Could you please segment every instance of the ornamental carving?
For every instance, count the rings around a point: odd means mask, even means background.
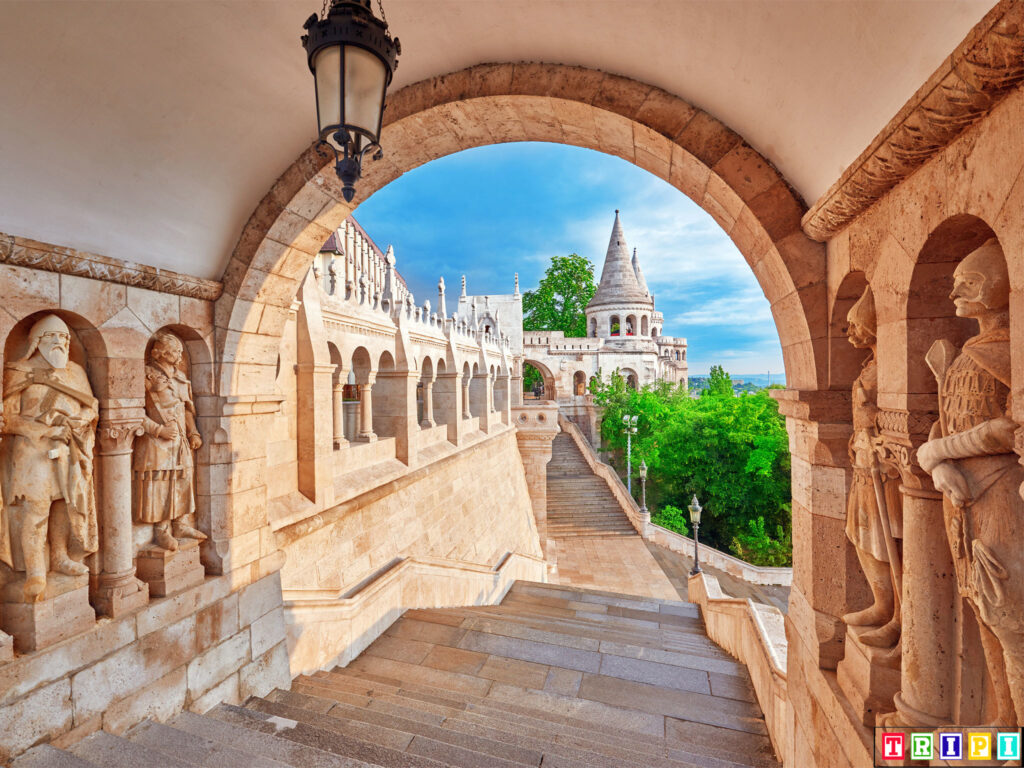
[[[825,241],[838,232],[973,124],[988,114],[1010,90],[1024,81],[1024,3],[1009,3],[1003,15],[979,38],[953,55],[951,69],[940,79],[933,77],[931,90],[919,93],[916,102],[908,104],[843,175],[833,188],[807,212],[802,221],[804,231],[815,240]]]
[[[0,233],[0,263],[101,280],[177,295],[209,301],[215,301],[221,294],[224,286],[220,283],[144,265],[125,262],[112,258],[16,237]]]

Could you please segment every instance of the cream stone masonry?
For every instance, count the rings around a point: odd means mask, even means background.
[[[787,767],[864,768],[872,763],[872,721],[919,726],[1023,725],[1021,719],[1020,468],[1024,450],[1024,166],[1021,2],[1000,0],[810,215],[798,189],[822,190],[845,159],[797,139],[810,124],[829,137],[857,136],[907,96],[905,73],[933,66],[985,9],[952,2],[941,15],[898,3],[801,6],[805,36],[760,39],[749,61],[772,62],[781,50],[831,89],[809,124],[776,87],[777,111],[726,126],[722,100],[763,83],[709,58],[722,97],[689,88],[687,67],[644,69],[653,60],[630,24],[715,4],[640,4],[627,15],[599,10],[582,23],[564,65],[527,61],[556,49],[525,45],[528,23],[487,54],[503,27],[459,29],[470,45],[434,46],[418,64],[412,41],[434,38],[433,19],[407,16],[409,52],[384,116],[382,161],[367,161],[353,203],[345,203],[330,158],[303,142],[295,109],[277,109],[270,129],[291,135],[270,154],[250,151],[268,135],[258,130],[233,148],[195,132],[166,110],[152,110],[119,75],[111,35],[151,57],[155,74],[206,72],[215,62],[189,31],[170,55],[143,33],[147,16],[110,17],[62,4],[8,4],[12,30],[50,30],[49,38],[18,31],[5,39],[16,109],[0,129],[12,168],[0,254],[0,340],[6,376],[0,485],[5,539],[0,632],[0,759],[6,761],[37,744],[68,746],[100,727],[118,734],[147,718],[161,719],[289,686],[290,672],[348,660],[407,606],[495,601],[514,579],[544,575],[532,487],[512,415],[521,368],[505,296],[416,303],[397,274],[395,252],[377,248],[349,217],[365,198],[418,165],[473,147],[512,141],[557,141],[622,157],[688,194],[729,234],[765,292],[779,333],[789,389],[774,392],[788,427],[792,472],[793,584],[786,616],[723,601],[704,577],[691,582],[709,632],[749,665],[771,739]],[[661,330],[636,263],[618,236],[608,284],[627,296],[617,322]],[[263,3],[244,30],[274,72],[263,85],[287,94],[304,63],[279,59],[279,9]],[[875,304],[874,374],[848,336],[849,311],[869,292]],[[546,338],[560,362],[541,372],[575,393],[577,372],[561,366],[606,341],[598,333],[580,341]],[[189,411],[195,416],[172,463],[155,460],[142,436],[175,441],[158,405]],[[189,98],[199,77],[181,77],[183,104],[210,106],[222,126],[250,125],[245,99]],[[759,119],[778,127],[796,114],[785,167],[803,168],[801,187],[772,165],[776,134],[757,129]],[[214,265],[216,284],[71,250],[73,244],[194,272]],[[54,138],[69,110],[82,115],[86,151],[70,156]],[[271,188],[251,188],[254,155],[280,169],[282,150],[295,158]],[[899,664],[853,622],[891,630],[899,604]],[[819,54],[839,39],[874,54],[852,69]],[[167,362],[169,333],[182,344],[181,361],[147,383],[147,362]],[[24,56],[39,40],[68,42],[80,56]],[[647,525],[614,479],[607,479],[634,527]],[[771,30],[793,11],[751,2]],[[741,29],[721,24],[725,50],[743,50]],[[175,499],[157,515],[139,515],[144,499]],[[891,607],[881,566],[880,528],[893,583]],[[49,246],[20,236],[47,232],[75,242]],[[211,175],[211,159],[231,154],[238,164]],[[183,6],[180,24],[218,10]],[[194,524],[184,486],[192,454]],[[168,521],[172,530],[160,547],[153,526]],[[501,13],[530,13],[530,7],[507,3]],[[896,67],[884,43],[907,54]]]

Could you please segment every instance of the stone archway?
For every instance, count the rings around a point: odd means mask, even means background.
[[[769,301],[782,344],[787,381],[792,389],[823,389],[827,375],[827,332],[824,246],[807,238],[799,227],[805,204],[770,163],[737,135],[713,117],[673,95],[645,83],[580,67],[544,64],[484,64],[410,85],[391,96],[381,142],[388,152],[382,161],[369,163],[353,204],[346,204],[328,158],[310,147],[286,170],[258,206],[243,231],[224,275],[224,293],[218,301],[219,387],[222,396],[249,398],[272,390],[274,352],[298,286],[319,246],[358,204],[398,176],[429,161],[471,147],[514,141],[543,141],[571,144],[616,155],[652,172],[692,198],[726,230],[751,267]]]
[[[557,400],[558,393],[557,388],[557,381],[556,377],[549,367],[535,360],[526,358],[523,362],[523,366],[531,366],[539,372],[542,378],[544,388],[543,399],[548,400]]]

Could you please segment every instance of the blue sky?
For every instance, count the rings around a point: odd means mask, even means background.
[[[691,374],[705,374],[712,364],[722,364],[732,374],[782,372],[781,349],[768,304],[744,259],[718,224],[686,196],[657,177],[621,159],[586,149],[546,143],[513,143],[476,148],[435,160],[398,178],[359,207],[354,216],[383,249],[393,244],[398,268],[420,303],[429,298],[435,304],[437,279],[443,274],[450,293],[458,293],[460,276],[466,274],[469,294],[512,293],[514,272],[518,271],[522,291],[535,287],[553,256],[576,252],[592,260],[598,281],[616,209],[619,209],[628,245],[636,249],[657,308],[665,315],[663,334],[688,338]]]

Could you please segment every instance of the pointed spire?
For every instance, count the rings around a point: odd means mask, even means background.
[[[442,318],[445,318],[447,314],[446,309],[445,284],[443,276],[439,278],[438,287],[439,299],[438,312]]]
[[[650,292],[638,261],[637,250],[634,246],[632,261],[632,266],[641,290],[648,296],[650,296]]]
[[[618,211],[617,209],[599,285],[593,297],[589,303],[587,308],[605,305],[644,303],[650,302],[647,292],[640,284],[630,258]]]
[[[461,291],[460,298],[467,298],[466,280],[466,276],[462,274],[461,279]]]

